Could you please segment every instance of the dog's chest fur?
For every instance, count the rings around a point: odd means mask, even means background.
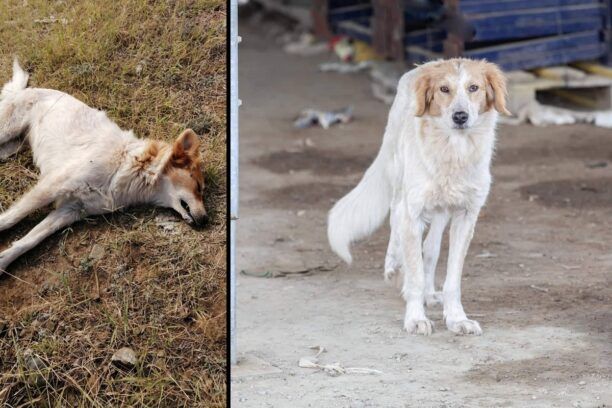
[[[469,134],[443,134],[425,126],[418,129],[416,138],[412,140],[412,162],[406,170],[406,182],[410,187],[409,195],[413,197],[426,212],[447,209],[467,208],[483,204],[488,193],[491,180],[489,166],[493,144],[493,132],[480,132],[476,130]]]

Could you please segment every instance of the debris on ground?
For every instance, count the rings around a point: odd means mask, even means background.
[[[127,347],[123,347],[115,352],[111,358],[111,362],[117,366],[124,368],[131,368],[135,366],[137,362],[136,354],[133,349]]]
[[[330,364],[319,364],[319,360],[318,358],[322,353],[327,351],[323,346],[314,346],[310,349],[317,349],[318,351],[315,356],[305,357],[301,357],[298,361],[298,367],[305,368],[318,369],[333,377],[345,374],[382,374],[381,371],[374,369],[358,367],[344,367],[338,362]]]
[[[586,167],[591,169],[600,168],[604,168],[608,166],[608,162],[604,161],[596,161],[598,162],[594,162],[585,164]]]
[[[322,72],[336,72],[341,74],[356,73],[363,71],[372,67],[373,64],[372,61],[362,61],[357,63],[345,62],[329,62],[323,63],[319,65],[319,70]]]
[[[534,285],[530,285],[530,288],[542,292],[547,293],[550,291],[546,288],[544,288]]]
[[[339,265],[327,266],[323,266],[325,265],[315,267],[297,270],[291,271],[267,271],[259,273],[257,272],[251,272],[244,270],[240,271],[241,275],[253,277],[264,278],[274,278],[292,276],[300,275],[304,276],[308,276],[316,272],[328,272],[333,270]]]
[[[342,123],[347,123],[352,120],[353,116],[352,112],[353,108],[351,106],[337,110],[329,111],[324,111],[313,109],[307,109],[303,110],[294,122],[294,127],[301,129],[310,127],[318,124],[325,129],[327,129],[335,124]]]
[[[516,125],[528,122],[536,126],[559,125],[563,125],[581,123],[589,123],[599,127],[612,128],[612,110],[604,111],[594,111],[586,112],[546,105],[544,105],[537,101],[532,101],[516,111],[516,117],[509,118],[500,116],[500,123]]]
[[[373,96],[388,105],[392,104],[397,90],[397,86],[401,77],[405,71],[404,69],[396,64],[387,62],[376,62],[370,71],[370,75],[372,82],[371,84]]]
[[[180,221],[175,216],[171,215],[160,214],[155,217],[155,222],[158,227],[163,230],[166,234],[170,235],[174,235],[179,233],[180,225]]]
[[[304,33],[300,35],[297,41],[289,42],[285,44],[283,48],[285,52],[289,54],[293,54],[303,56],[311,56],[320,54],[329,51],[329,47],[327,43],[323,42],[317,42],[315,36],[309,33]]]
[[[353,45],[353,41],[349,37],[343,36],[337,36],[332,38],[330,42],[331,48],[340,59],[340,60],[346,62],[353,61],[355,56],[355,49]]]
[[[497,257],[497,255],[488,251],[485,251],[479,254],[475,255],[476,258],[493,258]]]

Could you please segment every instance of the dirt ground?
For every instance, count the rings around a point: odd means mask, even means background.
[[[317,65],[332,56],[302,57],[287,55],[273,41],[243,26],[240,54],[241,140],[240,179],[241,203],[237,242],[238,287],[237,334],[239,365],[233,368],[232,403],[241,407],[605,407],[612,405],[611,287],[612,251],[612,131],[585,125],[542,128],[530,126],[500,126],[497,158],[493,164],[494,183],[486,209],[482,212],[464,270],[463,301],[467,314],[482,323],[483,337],[459,337],[446,330],[439,306],[428,312],[437,328],[431,337],[411,336],[402,330],[403,303],[396,288],[383,281],[383,264],[388,235],[387,227],[353,248],[354,266],[346,267],[328,248],[325,231],[326,215],[333,203],[355,185],[378,150],[389,108],[372,98],[366,74],[344,75],[317,72]],[[355,110],[355,122],[329,129],[293,130],[292,120],[303,107],[338,108],[351,104]],[[346,374],[333,377],[321,371],[298,367],[298,358],[316,354],[310,346],[325,346],[320,362],[380,370],[382,374]],[[438,266],[437,285],[443,283],[445,251]]]

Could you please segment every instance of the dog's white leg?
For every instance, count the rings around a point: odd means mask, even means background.
[[[385,259],[385,266],[384,275],[385,281],[389,281],[392,279],[396,279],[397,284],[397,274],[401,273],[402,259],[401,242],[399,234],[400,224],[402,218],[398,208],[392,204],[390,212],[390,235],[388,247]]]
[[[57,209],[48,214],[46,218],[38,224],[24,237],[16,241],[7,249],[0,253],[0,273],[4,272],[9,265],[17,258],[37,245],[43,240],[50,235],[64,227],[69,225],[80,219],[80,212],[76,207],[65,206]]]
[[[446,212],[435,214],[433,218],[425,240],[423,249],[424,259],[425,287],[425,302],[428,307],[442,303],[442,294],[435,291],[435,278],[436,268],[439,256],[442,237],[450,216]]]
[[[34,211],[52,203],[57,197],[59,187],[53,188],[53,184],[42,180],[37,184],[8,209],[0,215],[0,231],[5,230],[13,226]]]
[[[430,335],[433,330],[433,323],[425,316],[424,301],[424,294],[425,284],[422,251],[423,222],[417,219],[409,219],[405,218],[401,220],[401,241],[403,249],[404,260],[402,264],[404,278],[402,294],[407,303],[404,323],[404,327],[409,333],[426,335]]]
[[[459,334],[465,334],[482,335],[482,330],[478,322],[467,318],[461,303],[461,278],[464,261],[471,240],[479,211],[461,211],[454,214],[451,224],[450,233],[450,241],[447,274],[443,288],[444,316],[448,329]]]

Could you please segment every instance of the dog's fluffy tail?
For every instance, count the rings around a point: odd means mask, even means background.
[[[328,216],[328,239],[332,250],[345,261],[350,264],[352,260],[350,249],[351,243],[371,234],[381,225],[389,211],[393,195],[394,185],[402,182],[397,179],[402,174],[397,162],[397,155],[399,150],[399,140],[405,118],[413,104],[408,97],[413,78],[418,74],[419,67],[403,75],[398,84],[398,91],[391,108],[381,148],[376,158],[356,187],[334,205]]]
[[[356,187],[334,205],[328,216],[328,238],[332,250],[346,262],[350,264],[352,260],[350,252],[350,244],[371,234],[381,225],[389,211],[392,193],[392,188],[385,170],[386,152],[381,149],[376,159],[368,169],[362,179]]]
[[[0,98],[5,98],[9,96],[13,95],[27,87],[29,76],[20,66],[17,57],[13,61],[13,75],[11,81],[7,82],[3,87],[0,93]]]

